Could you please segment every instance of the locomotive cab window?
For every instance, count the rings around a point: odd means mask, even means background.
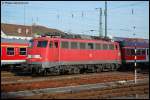
[[[69,43],[67,42],[61,42],[61,47],[64,48],[69,48]]]
[[[22,55],[26,55],[26,48],[20,48],[20,50],[19,54]]]
[[[94,49],[93,43],[88,43],[88,49]]]
[[[46,47],[48,42],[49,41],[38,41],[37,47]]]
[[[14,55],[14,48],[7,48],[7,55]]]

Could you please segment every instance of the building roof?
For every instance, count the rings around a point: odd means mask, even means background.
[[[42,26],[38,25],[34,25],[30,26],[24,25],[11,24],[1,23],[1,29],[6,35],[13,36],[25,36],[23,37],[27,36],[25,37],[31,37],[35,34],[39,34],[48,32],[53,33],[65,33],[61,31],[56,29],[49,28]]]

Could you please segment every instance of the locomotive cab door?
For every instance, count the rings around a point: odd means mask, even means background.
[[[53,57],[54,61],[58,61],[59,59],[59,42],[55,40],[53,42]]]

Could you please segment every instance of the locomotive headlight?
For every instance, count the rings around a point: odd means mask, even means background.
[[[41,56],[39,55],[32,55],[34,59],[35,58],[41,58]]]
[[[41,58],[41,56],[39,55],[28,55],[28,58]]]
[[[28,58],[32,58],[32,56],[30,55],[28,55]]]

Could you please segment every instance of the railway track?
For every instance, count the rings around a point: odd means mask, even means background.
[[[69,76],[58,76],[54,78],[54,77],[50,79],[49,77],[45,79],[46,78],[40,79],[42,78],[38,79],[24,80],[17,81],[5,82],[2,81],[1,84],[1,91],[4,92],[12,92],[19,91],[30,90],[37,89],[48,88],[52,88],[68,86],[73,86],[89,84],[94,84],[99,83],[110,82],[124,80],[133,80],[134,78],[134,74],[120,73],[121,72],[112,73],[108,72],[110,73],[105,73],[95,74],[72,76],[73,75]],[[146,77],[142,75],[138,77],[138,79],[142,79]]]
[[[118,74],[122,75],[124,74],[128,76],[134,73],[130,72],[126,73],[118,72],[110,72],[112,73],[108,72],[104,72],[102,73],[92,73],[86,74],[68,75],[54,76],[39,77],[24,76],[17,76],[5,77],[1,77],[1,82],[2,80],[1,84],[17,83],[26,83],[31,82],[42,81],[57,80],[68,79],[75,78],[86,77],[90,76],[91,77],[98,77],[98,76],[102,77],[112,75],[120,75]],[[142,76],[143,78],[147,78],[148,75],[138,74],[138,77]]]
[[[137,84],[134,83],[134,80],[124,81],[109,82],[105,83],[88,84],[84,85],[70,86],[63,87],[51,88],[39,89],[24,91],[10,92],[6,92],[1,94],[2,98],[34,98],[32,97],[37,98],[38,96],[38,99],[42,97],[44,98],[59,99],[66,99],[71,98],[80,99],[85,98],[83,99],[89,98],[87,99],[100,98],[109,98],[117,96],[124,96],[126,95],[148,93],[149,87],[149,79],[138,79],[137,82]]]

